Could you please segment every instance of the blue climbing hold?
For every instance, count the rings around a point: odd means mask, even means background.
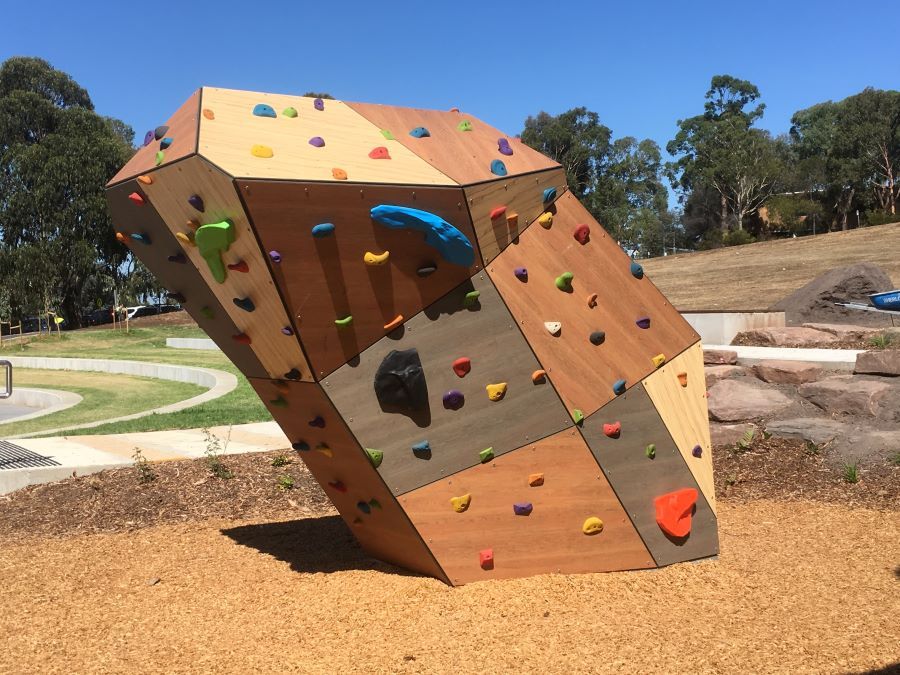
[[[172,143],[173,142],[173,138],[169,137],[164,137],[160,142],[160,149],[163,150],[167,149]]]
[[[555,199],[557,195],[557,191],[555,187],[546,188],[543,192],[543,202],[546,203],[550,202]]]
[[[233,303],[238,307],[244,310],[244,311],[251,312],[255,311],[255,306],[253,302],[250,298],[246,297],[244,298],[233,298]]]
[[[412,450],[414,454],[419,455],[430,455],[431,449],[429,442],[425,440],[412,445]]]
[[[361,501],[356,504],[358,509],[365,514],[370,514],[371,510],[370,504],[364,501]]]
[[[613,385],[613,390],[616,395],[622,395],[626,390],[626,381],[623,379],[618,379]]]
[[[427,128],[423,127],[417,127],[413,129],[408,133],[413,137],[416,138],[430,137],[430,133]]]
[[[335,228],[334,224],[330,223],[322,223],[317,225],[312,228],[312,235],[317,238],[322,238],[327,237],[333,234]]]
[[[151,241],[150,237],[145,233],[135,233],[130,235],[131,239],[139,242],[146,245],[150,245]]]
[[[405,207],[381,204],[372,208],[370,212],[372,219],[388,227],[396,229],[410,229],[425,233],[425,243],[435,248],[449,262],[467,267],[474,263],[475,257],[473,246],[465,234],[435,214],[422,210]]]
[[[491,163],[490,169],[493,174],[500,176],[507,176],[507,170],[504,162],[498,159],[494,159]]]
[[[637,262],[632,260],[630,267],[631,274],[635,277],[639,279],[643,278],[644,272],[643,267]]]
[[[275,111],[270,105],[261,103],[254,106],[252,113],[255,116],[275,118],[278,116]]]

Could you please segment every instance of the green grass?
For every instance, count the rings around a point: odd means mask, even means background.
[[[166,337],[207,337],[196,327],[160,326],[149,328],[132,328],[129,333],[107,329],[86,330],[63,333],[61,338],[53,337],[33,340],[24,345],[7,348],[0,352],[0,359],[4,354],[28,356],[102,358],[144,361],[211,368],[233,373],[238,379],[238,388],[223,397],[182,411],[161,415],[153,415],[135,420],[104,425],[90,429],[72,431],[70,435],[123,433],[209,427],[271,420],[271,416],[246,379],[224,354],[219,351],[175,349],[165,347]],[[20,383],[27,369],[16,369],[16,382]],[[121,393],[113,387],[107,387],[109,393],[117,397]],[[156,380],[168,387],[178,383]],[[97,374],[104,379],[113,375]],[[150,404],[139,409],[158,407]],[[105,415],[95,420],[118,415]]]
[[[854,463],[845,463],[843,467],[843,477],[844,481],[851,484],[856,484],[859,480],[859,474],[858,465],[855,461]]]

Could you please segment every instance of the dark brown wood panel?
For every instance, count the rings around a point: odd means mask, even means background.
[[[586,419],[583,424],[582,432],[592,452],[656,562],[659,566],[716,555],[718,551],[718,542],[716,518],[642,384],[638,384]],[[656,521],[654,498],[684,488],[697,488],[698,496],[690,534],[685,541],[673,541],[661,530]],[[611,438],[604,434],[603,425],[621,423],[619,438]],[[647,458],[646,449],[649,444],[655,444],[655,459]]]
[[[560,167],[557,163],[527,146],[518,139],[503,133],[469,114],[461,112],[429,110],[363,103],[346,103],[353,109],[381,129],[390,131],[396,140],[424,159],[444,174],[463,185],[492,180],[500,177],[491,171],[492,160],[502,160],[509,176],[545,169]],[[428,138],[415,138],[408,133],[416,127],[426,127],[430,134]],[[513,155],[504,155],[498,151],[499,138],[507,139]],[[471,131],[460,131],[459,124],[466,119],[471,123]]]
[[[655,369],[652,358],[661,353],[670,359],[699,340],[699,336],[646,277],[639,279],[631,275],[629,258],[571,193],[567,192],[555,202],[556,212],[549,230],[536,222],[489,264],[487,270],[566,405],[590,414],[614,398],[613,383],[620,379],[633,386]],[[566,272],[573,273],[572,292],[564,292],[556,286],[555,279]],[[590,240],[584,245],[575,240],[574,233],[580,223],[590,227]],[[544,322],[560,322],[563,328],[558,336],[550,335]],[[605,342],[596,346],[589,338],[594,331],[605,332]],[[527,282],[520,280],[513,272],[521,266],[528,270]],[[636,320],[649,316],[650,328],[638,328]],[[589,308],[588,297],[597,293],[597,307]]]
[[[489,279],[480,273],[407,322],[402,333],[392,334],[378,342],[324,380],[324,388],[363,446],[384,451],[384,460],[379,470],[394,494],[402,494],[480,463],[479,452],[491,446],[496,457],[573,425],[571,419],[548,382],[533,384],[531,377],[538,364]],[[418,349],[428,388],[428,412],[412,416],[382,411],[374,390],[374,376],[383,359],[393,350]],[[465,403],[458,411],[444,408],[443,394],[456,388],[465,396]],[[486,385],[506,382],[509,388],[501,401],[489,400]],[[452,369],[453,362],[462,356],[471,359],[471,371],[460,379]],[[411,451],[414,444],[427,440],[432,449],[430,458],[417,456]],[[480,293],[478,304],[469,309],[463,307],[465,295],[474,290]]]
[[[250,382],[292,443],[304,441],[311,449],[297,452],[321,486],[364,549],[374,557],[414,571],[448,581],[394,497],[390,493],[366,455],[318,384],[303,382],[279,382],[267,379],[250,378]],[[364,513],[357,505],[362,502],[369,504],[373,498],[378,503],[369,506],[369,513]],[[331,457],[316,450],[323,443],[330,449]],[[309,425],[315,418],[320,418],[324,426]],[[332,484],[342,483],[346,491],[337,490]]]
[[[571,428],[504,455],[489,463],[476,466],[402,496],[399,501],[454,585],[482,580],[518,577],[547,573],[583,573],[655,567],[654,562],[579,433]],[[603,520],[603,530],[597,535],[585,535],[581,529],[589,516]],[[493,569],[481,569],[478,551],[491,548],[495,557]],[[471,494],[470,506],[460,514],[452,508],[450,498]],[[534,508],[528,516],[516,515],[512,506],[517,503],[530,503]],[[542,473],[543,485],[529,486],[529,475]]]
[[[386,327],[399,316],[407,320],[481,269],[481,259],[461,188],[412,188],[382,185],[253,181],[241,181],[236,183],[265,252],[279,251],[282,261],[271,266],[316,377],[323,378],[390,332]],[[469,239],[475,251],[475,261],[469,268],[445,261],[436,249],[426,244],[422,233],[406,229],[393,229],[371,220],[370,210],[381,203],[430,211],[453,225]],[[332,223],[336,227],[330,237],[312,237],[312,227],[322,223]],[[364,258],[367,252],[380,255],[387,251],[390,255],[385,265],[366,265]],[[433,274],[421,278],[416,270],[433,263],[437,268]],[[337,326],[334,320],[353,316],[350,326]]]

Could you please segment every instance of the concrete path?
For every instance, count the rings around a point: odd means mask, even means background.
[[[0,495],[17,490],[28,485],[56,481],[75,475],[86,475],[107,469],[134,465],[132,457],[138,448],[149,461],[160,461],[203,457],[207,449],[207,441],[202,429],[190,429],[123,434],[43,438],[15,440],[14,444],[28,451],[57,462],[59,466],[5,469],[0,464]],[[290,442],[274,421],[239,425],[212,427],[209,431],[220,439],[221,454],[237,454],[290,448]]]
[[[725,350],[737,352],[739,365],[754,365],[762,361],[773,360],[779,360],[800,361],[815,364],[830,370],[853,370],[856,362],[856,356],[864,350],[841,349],[809,348],[766,347],[725,345],[710,345],[704,344],[702,348],[712,350]]]

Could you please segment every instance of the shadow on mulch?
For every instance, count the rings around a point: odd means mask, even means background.
[[[848,675],[896,675],[900,674],[900,660],[883,668],[864,671],[855,671]]]

